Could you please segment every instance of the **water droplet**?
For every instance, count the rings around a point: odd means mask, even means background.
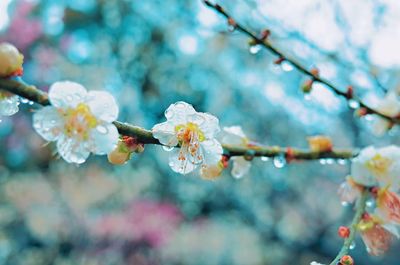
[[[282,155],[281,155],[274,157],[273,162],[273,163],[276,168],[283,168],[286,164],[287,162],[284,156]]]
[[[293,65],[289,62],[285,60],[286,61],[284,61],[280,64],[283,71],[288,72],[293,70]]]
[[[342,201],[341,204],[343,207],[346,207],[350,205],[350,203],[346,201]]]
[[[329,164],[330,165],[334,163],[334,159],[330,158],[326,159],[326,164]]]
[[[269,157],[265,156],[263,156],[262,155],[261,160],[265,162],[269,160]]]
[[[370,199],[366,201],[366,206],[369,208],[374,208],[375,206],[375,200],[371,199]]]
[[[374,118],[374,116],[372,115],[365,115],[364,117],[366,121],[372,121]]]
[[[356,246],[356,245],[355,241],[352,241],[349,247],[350,250],[353,250]]]
[[[348,104],[350,108],[355,109],[359,108],[360,106],[359,102],[352,99],[350,99],[349,101],[348,99]]]
[[[346,165],[347,164],[347,160],[345,159],[337,159],[337,163],[340,165]]]
[[[108,131],[108,129],[104,126],[100,125],[96,127],[97,131],[102,134],[106,134]]]
[[[233,32],[234,31],[236,27],[232,25],[228,25],[228,30],[229,32]]]
[[[29,100],[25,98],[21,98],[21,103],[25,104],[29,102]]]
[[[28,103],[29,105],[33,105],[35,103],[33,101],[29,101]]]
[[[167,146],[163,145],[162,147],[164,150],[165,151],[169,152],[173,150],[175,148],[172,146]]]
[[[255,44],[257,45],[250,45],[249,48],[249,52],[252,54],[257,54],[262,48],[263,47],[259,44]]]
[[[320,164],[322,165],[326,165],[327,163],[327,159],[322,158],[322,159],[319,160]]]

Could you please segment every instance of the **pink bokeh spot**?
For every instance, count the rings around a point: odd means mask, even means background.
[[[143,200],[145,201],[137,201],[131,204],[125,212],[117,214],[112,214],[104,216],[99,220],[93,229],[93,233],[98,237],[117,238],[125,240],[145,241],[154,247],[158,247],[166,243],[174,231],[176,231],[182,220],[182,215],[176,206],[172,204],[159,202],[149,201]]]
[[[4,41],[12,43],[19,49],[23,51],[26,49],[39,38],[41,37],[42,33],[42,29],[41,22],[37,19],[30,17],[30,13],[34,10],[35,4],[24,1],[21,1],[16,7],[11,17],[10,25],[7,31],[4,35],[0,37],[0,42],[4,42]]]

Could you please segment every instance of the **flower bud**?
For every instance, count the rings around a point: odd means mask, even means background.
[[[122,152],[117,146],[117,148],[107,155],[108,159],[108,161],[112,164],[116,165],[120,165],[124,164],[128,161],[130,157],[130,153],[128,152]]]
[[[18,51],[16,47],[11,44],[7,43],[1,43],[0,46],[0,77],[6,77],[14,75],[21,75],[22,73],[23,55]]]
[[[315,152],[328,152],[332,151],[333,145],[331,140],[332,139],[326,136],[318,135],[319,136],[315,136],[309,137],[307,138],[309,145],[310,149]]]
[[[312,79],[308,79],[310,80],[307,80],[303,83],[302,88],[301,86],[303,92],[306,93],[310,93],[312,89],[312,84],[313,86],[314,80]]]
[[[342,238],[348,238],[350,235],[350,229],[348,227],[344,226],[340,226],[338,230],[338,235]]]
[[[354,265],[354,263],[353,258],[349,255],[344,255],[340,260],[340,264],[343,265]]]

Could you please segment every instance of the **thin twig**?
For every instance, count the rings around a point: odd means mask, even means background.
[[[349,237],[345,239],[342,247],[335,259],[329,264],[331,265],[337,265],[339,261],[343,256],[348,254],[351,246],[353,243],[355,236],[357,228],[357,226],[361,219],[366,207],[366,203],[368,196],[369,193],[367,189],[365,189],[362,194],[360,198],[358,200],[355,209],[355,214],[353,218],[352,222],[349,228],[350,232]]]
[[[338,150],[338,149],[327,152],[320,152],[274,146],[264,146],[256,144],[252,144],[247,146],[223,145],[225,155],[230,156],[245,156],[250,158],[253,157],[259,157],[263,156],[268,157],[275,157],[279,156],[293,160],[312,160],[329,158],[334,159],[351,159],[357,155],[358,151],[348,150]],[[48,94],[38,89],[34,86],[30,85],[18,80],[0,78],[0,88],[3,89],[44,106],[50,105]],[[139,142],[146,144],[151,144],[162,145],[156,137],[155,139],[151,131],[140,127],[118,121],[114,121],[113,122],[121,135],[132,136],[137,138]]]
[[[226,18],[229,24],[239,31],[250,37],[255,45],[261,45],[267,49],[279,58],[292,64],[294,68],[309,77],[315,82],[321,83],[330,89],[336,94],[343,97],[347,100],[351,100],[358,103],[360,108],[364,108],[367,114],[374,114],[393,123],[400,124],[400,117],[392,117],[385,114],[369,106],[362,101],[352,93],[350,95],[347,91],[343,91],[328,81],[314,74],[304,66],[296,60],[285,55],[280,49],[269,42],[267,38],[259,37],[250,30],[245,27],[232,18],[233,17],[225,11],[225,9],[218,4],[214,4],[207,0],[202,0],[206,5],[214,10]]]

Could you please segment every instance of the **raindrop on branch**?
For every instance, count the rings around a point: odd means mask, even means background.
[[[175,148],[173,146],[169,146],[163,145],[162,147],[164,151],[165,151],[169,152],[173,150]]]
[[[250,45],[249,48],[249,52],[252,54],[256,54],[261,50],[262,46],[258,44],[254,45]]]
[[[287,162],[284,156],[282,155],[281,155],[274,157],[273,162],[273,163],[276,168],[283,168],[286,164]]]
[[[358,101],[351,99],[349,101],[348,99],[348,104],[350,108],[355,109],[359,108],[360,107],[360,103]]]

